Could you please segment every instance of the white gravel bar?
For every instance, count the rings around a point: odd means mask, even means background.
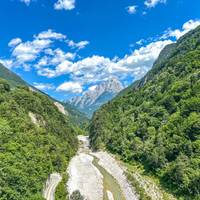
[[[125,175],[123,169],[122,169],[114,158],[106,152],[104,152],[100,151],[102,152],[91,153],[95,156],[96,156],[99,160],[98,164],[100,165],[106,170],[116,179],[122,190],[125,196],[126,200],[138,200],[138,196],[137,195],[130,184],[129,183]]]
[[[104,192],[103,183],[103,177],[99,170],[95,167],[93,163],[94,157],[96,157],[99,159],[98,164],[101,166],[116,179],[126,199],[127,200],[138,200],[138,197],[129,183],[125,175],[123,170],[115,159],[110,155],[106,152],[97,152],[93,153],[89,148],[89,138],[86,136],[78,136],[80,143],[80,147],[78,152],[76,156],[72,158],[68,167],[69,181],[68,179],[67,188],[70,195],[75,191],[79,190],[82,195],[88,200],[103,200],[103,190]],[[114,200],[112,192],[106,191],[109,200]]]
[[[82,195],[88,200],[102,200],[103,198],[103,177],[102,175],[96,167],[92,163],[94,158],[84,151],[88,150],[88,145],[89,145],[87,137],[83,137],[79,136],[79,139],[82,143],[78,153],[71,161],[68,168],[69,179],[67,185],[68,191],[70,195],[76,190],[79,190]]]

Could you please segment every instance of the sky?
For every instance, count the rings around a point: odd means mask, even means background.
[[[160,52],[165,46],[176,41],[183,35],[200,24],[200,0],[91,0],[2,0],[0,8],[0,60],[5,66],[19,75],[27,82],[57,99],[62,100],[67,100],[74,96],[80,96],[100,83],[112,77],[118,78],[125,87],[143,76],[149,71]]]

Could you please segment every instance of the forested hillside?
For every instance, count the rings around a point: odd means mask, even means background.
[[[17,75],[5,67],[0,63],[0,77],[10,82],[9,83],[12,87],[23,86],[28,84]]]
[[[176,44],[169,45],[161,52],[160,56],[149,73],[142,79],[120,93],[120,95],[97,111],[93,117],[90,127],[90,133],[91,143],[94,149],[102,148],[106,148],[112,152],[120,155],[123,160],[128,162],[137,161],[143,164],[147,172],[150,172],[158,176],[163,184],[178,197],[185,199],[200,199],[200,27],[183,36]]]
[[[12,89],[17,87],[18,86],[26,86],[31,88],[34,90],[47,96],[55,102],[58,102],[64,106],[70,120],[74,125],[77,125],[84,128],[88,125],[88,119],[85,114],[82,113],[75,108],[71,106],[71,105],[67,103],[63,103],[56,100],[32,86],[27,83],[20,77],[16,74],[14,73],[10,70],[5,67],[0,63],[0,78],[7,80]]]
[[[50,173],[55,171],[60,172],[66,170],[68,162],[72,155],[74,155],[77,149],[77,144],[75,128],[72,125],[67,116],[63,115],[54,104],[54,103],[48,96],[36,91],[31,91],[27,86],[21,86],[11,90],[8,82],[2,79],[0,81],[0,200],[38,200],[42,199],[42,192],[44,184]]]

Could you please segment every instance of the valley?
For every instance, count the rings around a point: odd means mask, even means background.
[[[92,152],[89,148],[89,141],[87,136],[79,136],[80,146],[79,150],[77,154],[71,161],[68,168],[69,179],[67,185],[69,193],[72,195],[73,191],[79,190],[82,195],[88,200],[137,200],[138,198],[133,189],[129,184],[124,174],[122,169],[117,162],[108,153],[104,152]]]
[[[119,39],[119,49],[115,47],[118,52],[114,58],[95,55],[89,50],[81,55],[81,53],[90,42],[86,41],[75,42],[65,34],[56,32],[52,29],[33,35],[32,39],[13,38],[7,45],[10,49],[10,59],[0,59],[0,200],[200,200],[200,20],[188,20],[181,29],[167,29],[155,38],[136,40],[135,44],[130,45],[131,55],[121,52],[123,40]],[[75,8],[75,0],[59,0],[53,5],[56,11],[60,10],[62,6],[69,6],[68,11]],[[125,9],[129,13],[137,15],[140,11],[139,6],[133,5]],[[167,0],[145,0],[143,7],[153,3],[152,8],[159,2],[167,4]],[[78,20],[84,15],[81,9],[75,13]],[[102,49],[108,45],[113,43],[102,42]],[[28,7],[32,0],[19,0],[25,2]],[[149,16],[144,9],[142,17]],[[108,49],[107,55],[115,55]],[[73,26],[74,34],[79,32]],[[114,33],[124,31],[123,27]],[[46,9],[45,3],[42,7]],[[33,0],[35,4],[39,2]]]

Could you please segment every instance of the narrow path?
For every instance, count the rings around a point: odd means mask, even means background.
[[[68,168],[69,178],[67,185],[68,191],[71,195],[75,190],[79,190],[82,195],[88,200],[136,200],[138,199],[131,187],[126,179],[125,175],[123,174],[123,170],[118,166],[117,161],[113,162],[113,158],[109,156],[106,152],[102,152],[92,153],[89,147],[89,141],[88,137],[84,136],[79,136],[80,148],[78,153],[71,161]],[[109,162],[110,168],[106,165],[104,166],[103,162]]]
[[[51,174],[49,179],[48,180],[46,184],[46,187],[45,187],[43,195],[46,200],[54,200],[54,196],[57,185],[59,184],[62,179],[61,175],[57,173],[52,173],[54,174]]]

